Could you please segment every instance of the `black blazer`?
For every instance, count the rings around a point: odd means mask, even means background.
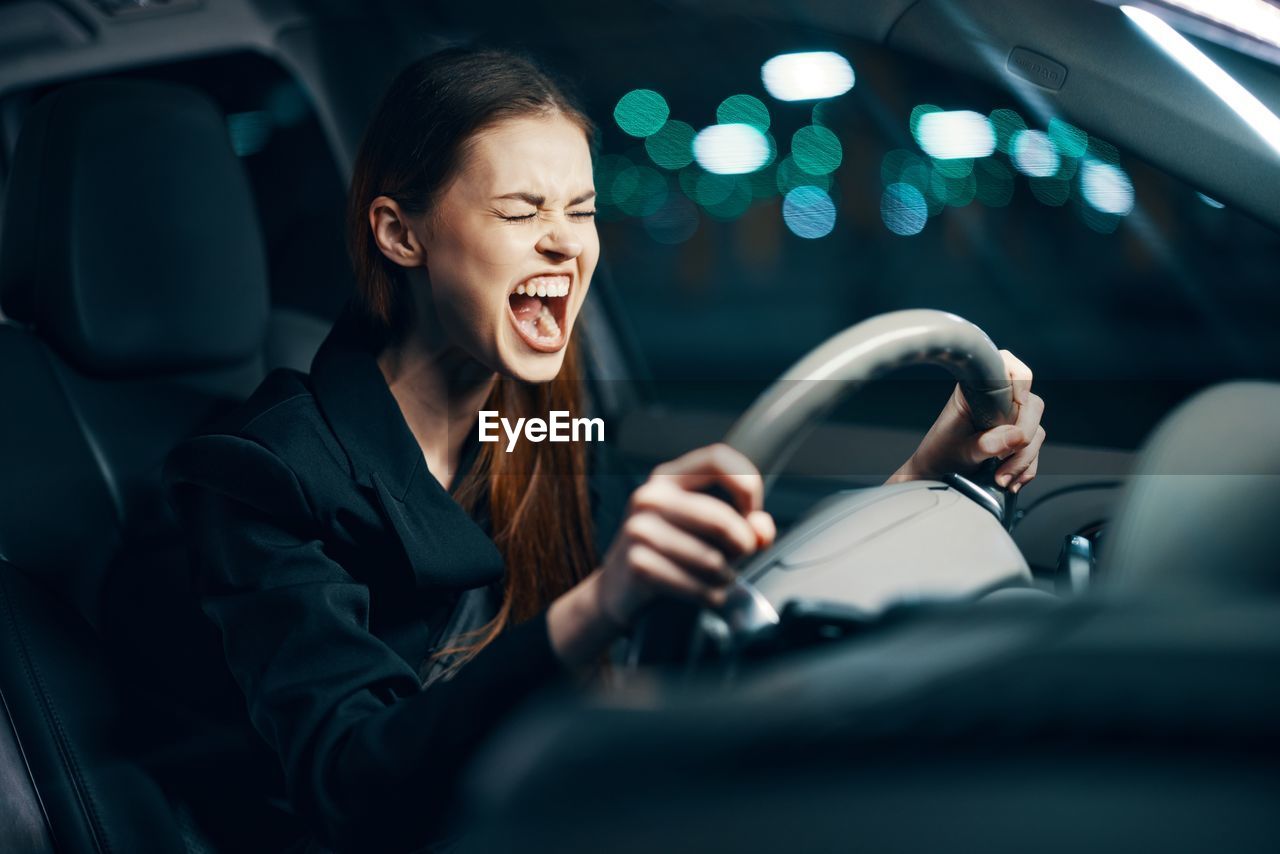
[[[174,450],[165,465],[165,487],[187,533],[199,606],[219,632],[228,667],[246,698],[248,721],[282,763],[286,800],[324,844],[364,851],[399,849],[426,841],[443,826],[457,775],[470,752],[504,715],[538,688],[569,680],[549,644],[544,613],[511,629],[447,681],[420,667],[434,649],[462,630],[480,625],[494,613],[505,566],[482,521],[471,518],[433,477],[375,361],[376,346],[350,304],[315,356],[310,376],[284,369],[272,372],[243,406]],[[625,487],[606,497],[593,482],[596,505],[620,506]]]

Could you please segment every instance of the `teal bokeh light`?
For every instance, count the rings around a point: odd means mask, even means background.
[[[843,155],[841,143],[836,135],[828,128],[818,125],[808,125],[796,131],[792,138],[791,147],[791,156],[799,168],[812,175],[823,175],[831,173],[840,165]]]
[[[627,93],[618,101],[613,114],[616,122],[623,131],[631,136],[643,138],[653,134],[663,127],[670,115],[670,109],[664,97],[653,90],[638,89]]]
[[[723,124],[745,124],[753,126],[762,133],[769,130],[771,123],[771,117],[765,104],[755,97],[745,94],[738,94],[726,98],[718,107],[716,111],[717,122]]]
[[[783,216],[786,226],[797,236],[807,239],[815,239],[826,236],[833,230],[836,219],[836,210],[834,202],[824,190],[814,186],[804,185],[794,189],[785,196],[783,203]]]

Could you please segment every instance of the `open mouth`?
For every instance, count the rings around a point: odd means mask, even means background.
[[[517,285],[509,296],[508,300],[511,316],[516,330],[529,346],[542,352],[553,352],[563,347],[566,339],[565,333],[568,299],[571,288],[571,277],[567,274],[534,276]]]

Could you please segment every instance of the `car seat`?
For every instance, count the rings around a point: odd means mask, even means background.
[[[158,482],[162,461],[176,442],[243,397],[260,381],[269,300],[263,249],[249,185],[229,145],[223,116],[213,103],[192,89],[157,82],[101,81],[68,85],[43,98],[25,120],[14,156],[0,250],[0,305],[9,322],[0,325],[0,472],[0,691],[5,715],[0,720],[0,851],[132,852],[213,850],[211,839],[184,804],[180,778],[217,780],[215,769],[168,750],[200,718],[238,700],[232,683],[181,684],[194,658],[220,653],[194,608],[183,605],[184,551]],[[211,754],[229,747],[212,741]]]

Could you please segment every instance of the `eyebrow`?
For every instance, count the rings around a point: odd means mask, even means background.
[[[542,206],[546,200],[544,196],[527,192],[516,192],[494,197],[496,199],[510,199],[521,200],[538,207]],[[592,189],[581,194],[569,202],[570,206],[584,202],[596,196],[596,191]]]

